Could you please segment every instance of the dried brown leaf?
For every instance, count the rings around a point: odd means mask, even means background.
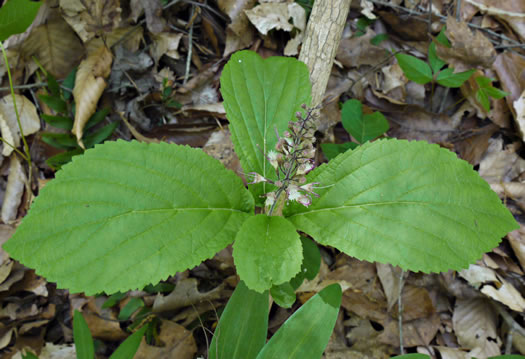
[[[97,103],[103,92],[107,84],[105,80],[110,74],[112,61],[112,55],[109,49],[105,46],[100,48],[81,63],[76,75],[75,86],[73,90],[76,106],[75,118],[72,132],[76,137],[79,145],[83,147],[82,139],[84,127],[90,117],[96,110]]]
[[[226,42],[223,56],[227,56],[236,51],[247,47],[252,44],[255,36],[255,32],[248,19],[244,11],[252,8],[256,4],[256,0],[218,0],[218,5],[222,12],[228,15],[232,22],[226,27]]]
[[[108,33],[118,27],[121,21],[121,9],[119,0],[59,0],[60,6],[64,18],[75,31],[84,43],[98,35]]]
[[[446,34],[451,43],[452,47],[448,48],[436,42],[437,55],[442,59],[455,68],[456,72],[469,70],[480,65],[489,69],[496,57],[496,52],[492,44],[482,33],[478,32],[472,33],[465,22],[457,22],[453,16],[448,16],[446,26]]]
[[[500,349],[501,341],[496,332],[497,316],[490,304],[487,300],[482,298],[462,299],[457,298],[453,316],[453,324],[455,333],[461,346],[468,349],[478,349],[477,358],[485,358],[500,354]]]
[[[42,66],[54,76],[60,79],[66,77],[69,72],[77,65],[84,52],[83,46],[74,32],[66,22],[60,20],[50,23],[37,27],[26,40],[22,45],[21,52],[24,58],[28,61],[34,56],[42,65]]]
[[[152,358],[161,359],[169,359],[173,358],[182,359],[190,359],[194,358],[197,348],[192,332],[180,325],[171,321],[166,320],[162,320],[159,333],[158,340],[162,343],[162,347],[157,347],[146,344],[145,338],[143,338],[139,348],[133,359],[148,359]]]
[[[21,136],[13,101],[13,97],[11,95],[7,95],[0,99],[0,129],[5,140],[15,147],[21,146]],[[24,96],[15,94],[14,96],[24,136],[27,136],[36,133],[40,128],[40,120],[33,103]],[[2,156],[9,156],[14,150],[10,145],[3,144]]]
[[[27,177],[21,161],[16,154],[11,156],[8,180],[7,186],[1,210],[1,218],[3,222],[7,224],[15,220],[17,216],[19,206],[22,200],[22,196],[26,185]]]

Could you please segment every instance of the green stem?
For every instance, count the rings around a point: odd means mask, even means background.
[[[14,91],[12,78],[8,61],[7,54],[4,47],[2,42],[0,42],[0,46],[6,66],[8,76],[11,95],[17,120],[17,122],[24,146],[24,150],[25,154],[24,158],[28,163],[31,169],[31,157],[28,144],[24,135],[23,130],[20,119],[20,117],[16,103],[15,95]]]
[[[21,155],[28,163],[28,177],[27,188],[28,192],[31,188],[32,172],[32,161],[30,152],[29,147],[24,134],[16,102],[12,78],[8,61],[7,54],[4,47],[2,42],[0,42],[0,46],[3,56],[9,81],[9,85],[17,122],[22,140],[24,148],[25,155],[15,148],[15,151]]]

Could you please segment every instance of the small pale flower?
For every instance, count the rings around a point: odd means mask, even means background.
[[[317,196],[319,195],[314,192],[314,190],[316,185],[320,183],[317,182],[314,182],[310,183],[300,186],[300,189],[306,192],[311,193]]]
[[[251,176],[252,176],[252,182],[247,183],[250,184],[255,184],[263,182],[267,182],[267,179],[261,175],[255,172],[252,172],[248,174]]]
[[[292,200],[290,201],[297,200],[302,196],[301,192],[299,191],[299,187],[295,185],[291,184],[292,185],[289,185],[286,191],[287,191],[288,200]]]
[[[314,167],[314,164],[310,162],[305,162],[300,165],[297,170],[297,175],[302,175],[306,174],[311,171]]]
[[[297,200],[297,202],[303,205],[303,206],[308,207],[310,204],[311,206],[311,198],[309,196],[305,195],[301,195]]]
[[[268,210],[275,202],[276,198],[276,193],[274,192],[270,192],[266,194],[265,206]]]
[[[277,169],[279,165],[279,160],[282,155],[273,150],[270,150],[267,155],[267,158],[273,168]]]

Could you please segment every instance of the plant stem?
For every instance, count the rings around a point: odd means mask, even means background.
[[[16,103],[14,90],[13,87],[13,83],[6,52],[2,42],[0,42],[0,47],[2,51],[3,57],[5,62],[8,75],[10,90],[18,125],[24,146],[24,150],[26,154],[25,158],[31,165],[31,159],[27,142],[24,135],[23,130],[20,119],[20,117]]]

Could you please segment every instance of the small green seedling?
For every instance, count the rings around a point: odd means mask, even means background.
[[[490,111],[490,101],[489,97],[496,99],[501,99],[509,95],[509,94],[492,86],[492,82],[496,80],[483,76],[479,76],[474,78],[479,88],[476,92],[476,100],[481,104],[483,108],[486,112]]]
[[[274,287],[293,282],[305,263],[305,245],[298,231],[306,234],[318,243],[335,248],[359,259],[393,264],[407,270],[433,272],[463,269],[496,246],[508,232],[519,228],[512,215],[472,166],[447,150],[426,142],[385,139],[368,142],[314,169],[316,108],[309,108],[311,86],[307,66],[294,58],[272,57],[264,60],[253,51],[240,51],[231,56],[221,75],[221,91],[234,145],[244,170],[252,181],[246,187],[238,176],[199,149],[167,143],[107,142],[73,158],[40,193],[14,235],[2,246],[10,255],[60,287],[90,295],[102,292],[111,293],[144,287],[199,264],[232,243],[235,266],[242,281],[250,291],[264,295]],[[336,300],[321,297],[326,305],[333,307]],[[302,341],[306,353],[314,341]],[[365,131],[359,140],[368,138]],[[310,330],[319,330],[313,323]]]
[[[431,82],[433,87],[435,83],[450,88],[457,88],[470,78],[475,71],[474,69],[462,72],[455,73],[452,67],[445,67],[446,63],[437,56],[436,47],[436,42],[446,47],[452,47],[444,32],[446,27],[443,27],[441,31],[434,41],[431,42],[428,51],[428,63],[421,60],[413,56],[405,54],[396,54],[395,56],[406,77],[410,80],[423,85]],[[490,109],[490,105],[489,96],[499,100],[509,94],[494,87],[490,84],[495,80],[482,76],[477,76],[475,79],[479,87],[476,93],[476,99],[487,113]]]
[[[383,114],[377,111],[371,114],[363,114],[361,102],[354,99],[346,101],[343,105],[341,113],[343,127],[358,143],[352,142],[348,142],[340,144],[325,143],[321,145],[324,155],[330,160],[334,158],[341,153],[343,153],[349,149],[356,149],[358,145],[375,139],[387,132],[389,128],[389,124]]]
[[[39,95],[39,99],[57,113],[53,115],[42,114],[41,117],[48,125],[68,131],[68,133],[63,133],[45,132],[41,133],[41,140],[51,146],[65,151],[47,159],[46,162],[52,169],[58,170],[65,164],[71,161],[72,157],[83,153],[84,151],[78,144],[77,139],[70,132],[73,127],[74,119],[74,105],[72,102],[71,92],[74,86],[76,69],[68,75],[63,84],[64,89],[62,89],[55,78],[49,73],[46,74],[48,85],[48,94],[43,94]],[[91,148],[96,144],[100,143],[107,139],[114,131],[118,125],[118,122],[113,122],[100,128],[95,128],[95,126],[105,119],[109,112],[109,109],[102,109],[94,113],[85,126],[82,140],[86,149]]]

